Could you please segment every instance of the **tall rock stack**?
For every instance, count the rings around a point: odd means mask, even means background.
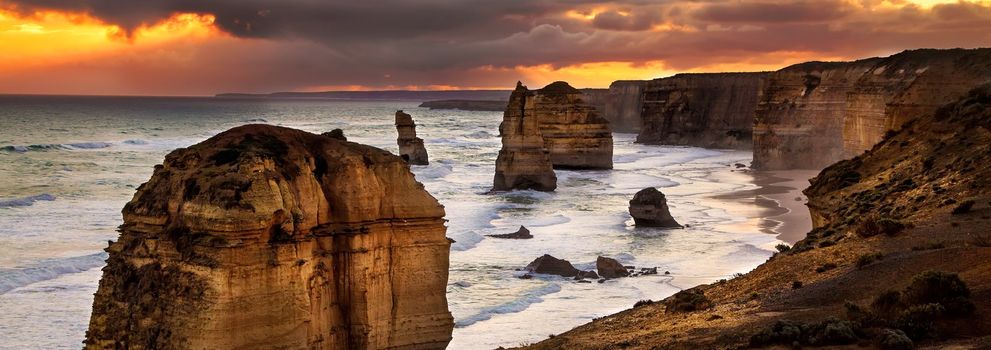
[[[422,139],[416,136],[416,125],[412,118],[412,116],[400,110],[395,113],[395,124],[399,135],[397,140],[399,148],[399,155],[410,164],[417,165],[429,165],[428,156]]]
[[[449,242],[445,237],[444,209],[415,179],[401,158],[379,149],[292,129],[263,125],[248,125],[228,130],[199,144],[172,152],[123,209],[124,222],[119,239],[108,247],[109,256],[95,299],[85,346],[90,349],[444,349],[450,340],[454,323],[446,302]]]
[[[647,82],[644,88],[642,104],[642,126],[637,138],[637,143],[698,146],[702,147],[748,149],[752,147],[752,130],[757,100],[767,73],[725,73],[679,74],[671,77],[652,80]]]
[[[556,178],[550,158],[549,153],[545,147],[538,119],[534,116],[534,96],[525,86],[518,82],[516,87],[511,96],[507,107],[504,113],[504,118],[499,128],[502,139],[502,147],[497,157],[493,191],[504,191],[518,189],[531,189],[541,191],[553,191],[556,187]]]
[[[574,169],[612,169],[613,141],[608,121],[600,116],[595,108],[584,99],[588,98],[579,90],[572,87],[566,82],[559,81],[550,84],[534,93],[532,106],[533,114],[539,121],[545,147],[550,153],[551,162],[555,168]]]

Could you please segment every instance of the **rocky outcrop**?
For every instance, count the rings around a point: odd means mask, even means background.
[[[885,348],[911,348],[913,343],[923,348],[987,349],[991,326],[988,315],[991,311],[991,236],[987,232],[991,179],[991,86],[985,86],[950,104],[908,122],[860,156],[829,166],[816,177],[805,192],[816,228],[787,252],[777,253],[751,272],[680,292],[660,303],[643,303],[614,315],[606,316],[524,349],[682,349],[686,348],[715,349],[807,347],[851,348],[871,344]],[[887,343],[892,333],[902,339],[895,344]],[[880,232],[865,230],[874,227],[897,228]]]
[[[609,90],[601,88],[582,88],[578,90],[583,94],[583,101],[584,101],[595,109],[598,115],[602,116],[606,104],[609,98]]]
[[[612,159],[613,150],[612,135],[607,120],[599,116],[595,108],[585,101],[586,95],[564,82],[553,82],[532,94],[532,113],[538,120],[545,147],[550,153],[551,162],[555,168],[574,169],[611,169],[613,164]]]
[[[641,115],[643,108],[643,90],[647,83],[646,81],[638,80],[622,80],[613,82],[609,88],[601,115],[610,122],[611,129],[616,132],[633,133],[640,131],[642,120]]]
[[[734,148],[749,149],[752,145],[751,132],[758,96],[767,73],[712,73],[710,74],[679,74],[672,77],[652,80],[647,82],[643,92],[642,126],[637,138],[637,143],[654,144],[685,145],[716,148]]]
[[[343,131],[344,130],[337,128],[339,129],[333,129],[332,131],[321,134],[323,136],[324,136],[336,139],[342,141],[347,141],[347,139]]]
[[[395,113],[395,124],[399,135],[397,139],[400,157],[407,161],[409,164],[418,165],[429,165],[428,156],[422,139],[416,136],[416,126],[412,116],[400,110]]]
[[[653,187],[649,187],[637,192],[634,197],[630,202],[629,212],[634,219],[636,226],[651,227],[657,227],[680,228],[682,227],[671,215],[668,208],[665,195]]]
[[[528,229],[521,225],[518,231],[513,233],[503,234],[487,235],[488,237],[508,239],[529,239],[533,238],[533,237]]]
[[[95,299],[85,346],[90,349],[444,349],[450,340],[454,322],[445,302],[450,242],[445,238],[444,209],[416,180],[402,159],[380,149],[286,128],[264,125],[247,125],[225,131],[199,144],[171,152],[124,208],[119,239],[108,247],[109,256]]]
[[[610,279],[615,278],[626,277],[630,275],[629,270],[620,263],[614,259],[606,257],[598,256],[596,262],[596,270],[598,271],[598,275],[604,278]]]
[[[976,86],[991,80],[991,49],[920,50],[906,51],[890,57],[865,59],[851,62],[810,62],[787,67],[770,75],[757,108],[754,126],[754,170],[793,169],[819,169],[839,160],[859,154],[879,142],[887,131],[898,129],[907,121],[934,110],[941,104],[959,97]]]
[[[439,100],[437,101],[427,101],[420,104],[419,107],[428,108],[432,110],[438,109],[445,110],[485,111],[504,111],[506,107],[507,101],[505,100]]]
[[[531,189],[541,191],[553,191],[556,187],[556,176],[554,172],[549,153],[545,147],[540,125],[534,113],[534,95],[524,86],[518,82],[505,111],[503,120],[499,127],[502,144],[496,162],[493,191],[505,191],[519,189]]]
[[[546,254],[536,259],[525,267],[524,270],[534,273],[556,275],[566,277],[575,277],[583,272],[573,266],[569,261],[556,258],[547,254]]]

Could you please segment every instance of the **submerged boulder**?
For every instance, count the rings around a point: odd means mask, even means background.
[[[671,215],[668,208],[665,195],[653,187],[649,187],[637,192],[631,201],[629,210],[631,215],[634,219],[637,226],[652,227],[659,227],[680,228],[682,227]]]
[[[487,236],[495,238],[512,239],[529,239],[533,238],[533,237],[528,229],[521,225],[518,231],[512,233],[506,234],[502,234],[489,235]]]
[[[611,258],[599,256],[596,261],[596,266],[599,276],[606,278],[613,278],[628,277],[630,274],[626,267],[624,266],[616,260]]]
[[[535,273],[557,275],[565,277],[573,277],[578,275],[583,272],[573,266],[569,261],[556,258],[547,254],[546,254],[536,259],[525,267],[525,270]]]
[[[86,348],[195,349],[276,348],[283,349],[444,349],[452,338],[453,322],[446,300],[450,242],[445,238],[444,209],[414,178],[407,165],[398,157],[376,148],[287,128],[265,125],[246,125],[225,131],[199,144],[171,152],[124,208],[119,239],[108,247],[109,256],[93,305],[93,310],[85,341]]]
[[[400,110],[395,113],[395,124],[399,135],[397,141],[399,148],[399,155],[410,164],[417,165],[429,165],[428,156],[422,139],[416,136],[416,125],[412,118],[412,116]]]

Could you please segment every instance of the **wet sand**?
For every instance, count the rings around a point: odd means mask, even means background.
[[[775,235],[780,240],[793,244],[805,237],[812,227],[811,219],[806,205],[807,199],[802,192],[809,184],[808,180],[817,175],[820,171],[808,170],[762,171],[737,170],[720,176],[733,177],[749,177],[756,188],[711,196],[711,198],[727,201],[724,209],[750,218],[745,222],[727,225],[724,229],[733,230],[734,225],[756,225],[764,232]],[[755,203],[759,209],[744,209],[742,207],[753,208]]]

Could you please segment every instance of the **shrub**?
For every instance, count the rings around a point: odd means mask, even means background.
[[[819,267],[814,270],[818,273],[822,273],[836,268],[838,266],[834,263],[826,263]]]
[[[787,320],[778,320],[772,325],[751,336],[749,344],[753,347],[762,347],[775,344],[798,345],[804,344],[818,346],[852,344],[858,340],[857,334],[858,328],[855,323],[833,318],[829,318],[821,322],[809,324]]]
[[[875,261],[883,259],[883,254],[877,252],[870,253],[860,256],[856,261],[856,265],[858,268],[862,268],[875,262]]]
[[[790,246],[786,244],[777,244],[775,247],[775,249],[779,252],[783,253],[787,252],[791,250],[791,246]]]
[[[641,300],[637,301],[634,305],[633,308],[638,308],[638,307],[650,305],[654,303],[651,299],[647,299],[643,300]]]
[[[898,220],[887,218],[883,218],[875,215],[871,215],[864,219],[860,223],[856,228],[856,233],[862,237],[871,237],[880,234],[884,234],[890,236],[896,235],[905,229],[907,225]]]
[[[878,345],[881,350],[909,350],[914,349],[914,343],[903,331],[896,329],[885,329],[881,331],[878,340]]]
[[[936,330],[936,320],[942,316],[945,310],[940,304],[923,304],[910,306],[902,312],[895,322],[895,326],[899,329],[905,332],[907,336],[913,339],[923,339],[935,336]]]
[[[942,305],[949,316],[966,316],[973,313],[975,306],[970,300],[970,290],[957,274],[937,271],[927,271],[913,277],[911,284],[905,289],[905,300],[911,304],[928,304],[932,303]]]
[[[819,241],[818,247],[820,248],[824,248],[832,246],[836,244],[834,241],[830,240],[825,240],[820,242]]]
[[[922,246],[913,246],[912,249],[914,251],[919,251],[930,250],[941,249],[945,248],[945,244],[942,242],[931,242],[927,244]]]
[[[666,312],[690,312],[707,309],[713,306],[710,300],[705,296],[703,291],[696,289],[691,289],[678,292],[671,297],[665,300]]]
[[[793,290],[794,289],[798,289],[802,288],[803,284],[801,281],[793,281],[791,286]]]
[[[951,214],[955,215],[959,215],[964,214],[970,212],[972,208],[976,203],[973,199],[969,200],[966,200],[960,203],[952,210]]]

